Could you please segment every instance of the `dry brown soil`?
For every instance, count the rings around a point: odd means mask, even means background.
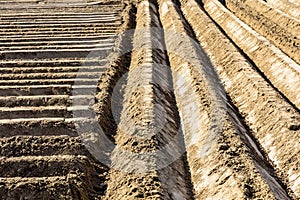
[[[297,1],[223,0],[70,0],[0,0],[0,200],[72,199],[85,200],[103,199],[108,200],[137,199],[189,200],[246,199],[300,199],[300,22]]]

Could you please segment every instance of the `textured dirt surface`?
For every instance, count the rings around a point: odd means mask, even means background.
[[[185,4],[183,11],[194,28],[196,36],[210,57],[212,62],[216,66],[216,70],[220,77],[228,94],[240,111],[251,131],[258,140],[264,149],[268,151],[271,159],[275,161],[287,158],[284,165],[288,166],[292,165],[297,166],[299,161],[298,154],[300,148],[293,148],[298,146],[299,137],[296,130],[292,127],[297,127],[299,123],[299,113],[292,106],[285,102],[283,98],[267,83],[263,79],[253,67],[242,55],[238,50],[221,32],[209,19],[201,9],[194,4],[189,2]],[[281,131],[271,136],[266,132],[274,127],[274,120],[282,119],[275,124],[281,127],[276,130]],[[195,17],[201,15],[203,23],[196,23]],[[216,39],[209,38],[208,35],[214,35]],[[288,152],[289,156],[278,156],[284,154]],[[244,90],[238,90],[241,86]],[[279,154],[273,151],[281,151]],[[296,161],[296,163],[292,163],[291,160]],[[286,145],[291,142],[291,146]],[[275,147],[280,146],[280,150]],[[290,160],[290,156],[295,158]],[[270,141],[271,137],[273,142]],[[289,151],[294,151],[293,153]]]
[[[285,53],[288,55],[299,64],[300,62],[300,55],[299,51],[300,47],[300,42],[299,31],[297,31],[295,27],[300,27],[299,20],[291,19],[279,12],[274,11],[269,9],[272,9],[264,3],[260,1],[255,2],[249,1],[242,3],[238,1],[227,1],[226,4],[230,10],[234,12],[242,21],[246,22],[249,26],[262,35],[271,41]],[[293,24],[299,24],[294,26]],[[255,5],[258,4],[258,6]]]
[[[300,12],[299,3],[298,1],[298,5],[294,2],[286,0],[268,0],[267,3],[273,8],[283,12],[291,17],[295,18],[299,20],[300,18]]]
[[[296,0],[270,1],[230,0],[226,1],[210,0],[155,0],[143,1],[99,0],[0,0],[0,186],[0,200],[34,199],[164,199],[168,200],[203,199],[300,199],[300,109],[299,10]]]
[[[80,123],[82,127],[98,121],[91,117],[88,111],[94,104],[95,96],[89,93],[88,89],[97,88],[98,76],[99,72],[106,71],[108,60],[105,58],[101,60],[92,56],[86,58],[92,49],[103,55],[107,55],[112,52],[120,25],[127,26],[122,21],[128,21],[128,9],[124,9],[124,14],[122,14],[123,4],[119,2],[104,3],[91,1],[70,1],[66,3],[62,1],[46,1],[42,2],[32,1],[1,1],[1,76],[0,80],[1,100],[1,130],[0,187],[1,199],[100,199],[105,193],[107,186],[105,182],[108,168],[93,157],[83,144],[76,130],[76,124]],[[81,113],[80,117],[74,116],[73,111]]]

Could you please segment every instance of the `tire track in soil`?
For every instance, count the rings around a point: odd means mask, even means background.
[[[203,51],[189,36],[189,26],[178,12],[178,9],[172,1],[160,1],[160,13],[165,32],[165,38],[166,42],[174,78],[175,89],[175,93],[182,121],[183,130],[187,148],[187,153],[196,199],[209,198],[217,199],[221,198],[230,199],[255,198],[260,198],[276,199],[276,195],[282,198],[289,199],[286,193],[280,186],[277,188],[282,190],[275,195],[269,188],[277,184],[276,180],[274,185],[268,185],[264,178],[266,173],[265,168],[268,163],[260,163],[264,158],[256,145],[249,136],[248,132],[245,128],[226,98],[226,94],[215,73],[212,66]],[[183,35],[175,35],[176,43],[173,36],[167,36],[175,32]],[[182,52],[189,52],[189,55],[182,55]]]
[[[275,166],[277,168],[276,173],[280,175],[281,179],[296,193],[297,189],[297,179],[291,178],[297,176],[300,172],[294,167],[299,165],[299,147],[298,143],[300,138],[296,135],[299,130],[293,129],[298,126],[300,118],[299,113],[291,106],[274,90],[268,84],[242,55],[236,47],[223,34],[209,17],[205,13],[196,2],[190,0],[182,4],[182,9],[186,18],[192,26],[198,40],[204,49],[208,54],[228,94],[231,98],[245,119],[252,132],[262,148],[266,151],[272,161],[281,160],[286,160],[280,164]],[[281,181],[277,182],[267,177],[265,179],[269,182],[274,193],[281,190],[280,186],[277,188]],[[275,171],[270,167],[266,170],[272,175]],[[294,196],[292,191],[288,192]],[[266,162],[270,159],[265,158]],[[281,196],[276,198],[282,199]],[[274,121],[276,125],[274,128]],[[201,19],[199,22],[199,16]]]

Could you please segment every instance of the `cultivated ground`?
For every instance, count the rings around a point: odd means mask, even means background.
[[[65,199],[104,199],[108,200],[131,199],[172,199],[176,200],[195,199],[227,200],[232,199],[300,199],[300,2],[296,0],[147,0],[0,0],[0,189],[0,199],[6,200]]]

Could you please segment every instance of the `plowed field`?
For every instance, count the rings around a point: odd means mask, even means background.
[[[296,0],[219,0],[131,0],[0,0],[0,199],[6,200],[69,199],[104,199],[108,200],[137,199],[191,200],[196,199],[226,200],[233,199],[300,199],[300,3]]]

